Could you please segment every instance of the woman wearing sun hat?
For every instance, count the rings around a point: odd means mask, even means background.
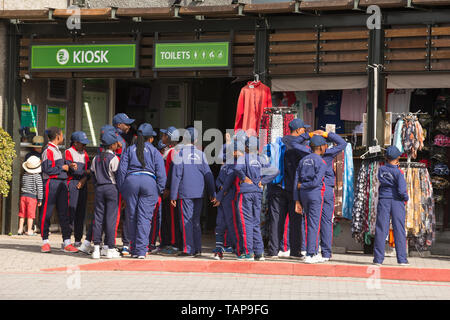
[[[32,229],[34,218],[35,220],[36,207],[41,206],[43,197],[43,185],[41,175],[41,160],[35,156],[31,156],[28,160],[24,162],[22,166],[25,172],[22,177],[22,182],[19,213],[19,227],[18,234],[20,235],[24,234],[23,230],[25,219],[27,219],[27,235],[35,235]]]

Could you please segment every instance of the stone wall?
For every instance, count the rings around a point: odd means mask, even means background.
[[[42,9],[47,7],[60,9],[63,8],[67,8],[68,0],[11,0],[0,0],[0,10],[21,10],[38,9]]]

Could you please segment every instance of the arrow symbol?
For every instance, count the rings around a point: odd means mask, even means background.
[[[195,50],[194,54],[194,58],[197,59],[198,54]]]
[[[214,57],[214,53],[212,50],[209,55],[210,58],[214,58],[215,56]]]
[[[206,57],[206,53],[204,50],[202,53],[202,57],[205,58]]]

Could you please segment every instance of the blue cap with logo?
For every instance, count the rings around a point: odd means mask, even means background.
[[[189,142],[194,142],[198,137],[198,131],[193,127],[188,127],[185,132],[184,137],[189,140],[191,141]]]
[[[310,140],[310,146],[315,147],[322,146],[320,145],[325,145],[327,144],[325,138],[319,135],[314,135]]]
[[[107,146],[114,144],[114,143],[118,142],[118,137],[115,132],[111,131],[105,131],[101,136],[101,141],[102,145]]]
[[[157,145],[157,149],[160,150],[161,150],[167,147],[162,141],[163,140],[159,140]]]
[[[79,142],[85,145],[89,144],[90,142],[87,137],[86,133],[82,131],[76,131],[72,133],[71,137],[71,141],[75,142]]]
[[[391,160],[396,159],[401,156],[402,153],[401,152],[396,146],[389,146],[386,150],[386,157]]]
[[[101,135],[108,131],[111,131],[116,132],[116,128],[114,126],[110,125],[106,124],[108,125],[103,125],[105,126],[101,127],[100,133]]]
[[[123,123],[128,125],[132,124],[135,120],[130,118],[124,113],[118,113],[120,114],[116,114],[113,118],[113,125],[116,125],[120,123]]]
[[[288,125],[291,131],[292,131],[296,130],[300,128],[308,128],[311,126],[304,124],[304,120],[297,118],[296,118],[291,121],[290,121]]]
[[[147,137],[151,136],[155,136],[157,135],[155,131],[153,129],[152,125],[148,123],[144,123],[140,125],[138,129],[138,135],[141,135]]]
[[[251,136],[247,138],[245,142],[245,146],[251,151],[255,151],[259,149],[259,140],[258,138],[254,136]]]
[[[171,126],[170,126],[166,129],[161,129],[160,132],[161,132],[168,135],[171,139],[178,139],[179,136],[178,131],[175,127]]]

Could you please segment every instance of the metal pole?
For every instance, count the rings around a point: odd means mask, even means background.
[[[270,87],[270,79],[268,73],[268,40],[267,19],[261,19],[256,22],[255,37],[255,43],[254,66],[254,72],[259,75],[260,81]]]

